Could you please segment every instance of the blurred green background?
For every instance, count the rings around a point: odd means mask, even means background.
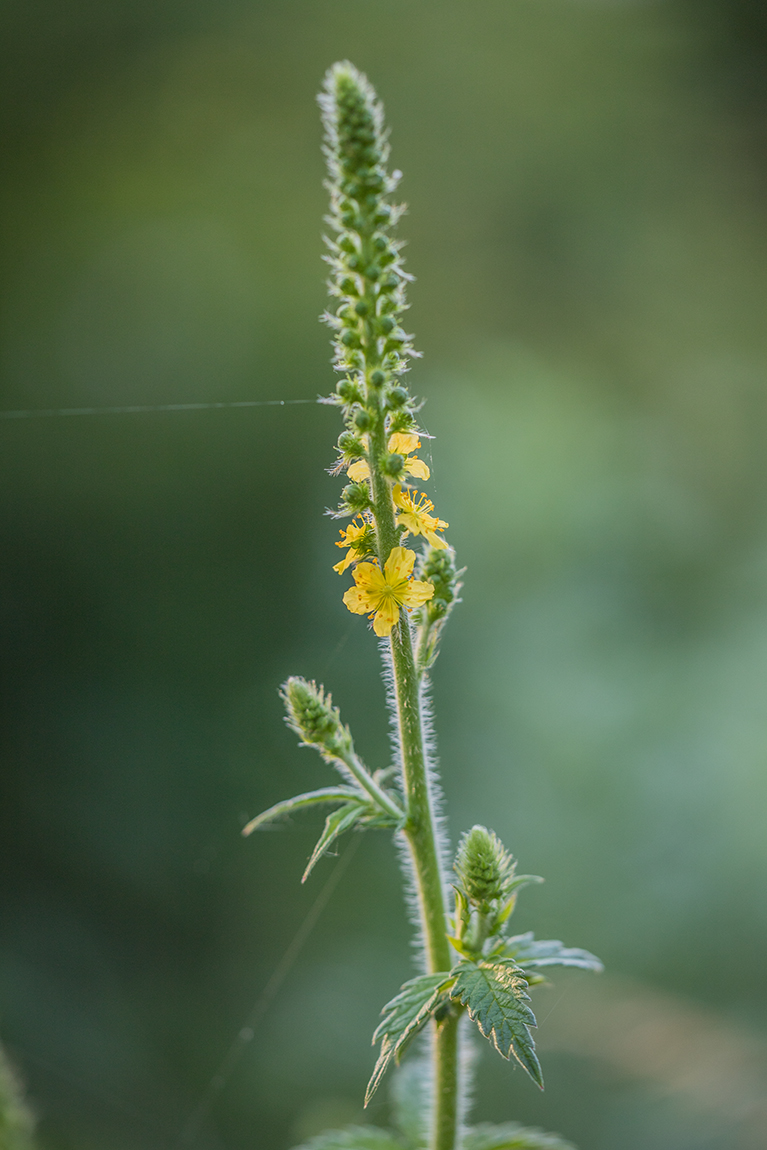
[[[562,1131],[586,1150],[758,1150],[767,1143],[766,899],[767,439],[767,12],[761,1],[407,0],[32,0],[2,6],[2,408],[313,398],[332,386],[327,333],[315,320],[325,303],[320,235],[325,200],[315,95],[325,68],[346,56],[369,73],[386,103],[407,214],[413,331],[424,356],[410,377],[434,440],[432,494],[468,574],[434,679],[440,748],[452,837],[476,820],[490,824],[545,885],[523,896],[517,926],[594,950],[609,966],[603,979],[557,977],[554,990],[536,992],[546,1094],[485,1049],[479,1060],[478,1118],[524,1120]],[[244,842],[239,826],[273,800],[330,781],[329,770],[283,728],[276,687],[289,672],[324,680],[375,768],[388,762],[376,642],[341,603],[334,525],[321,514],[340,486],[325,473],[339,427],[334,410],[312,404],[242,410],[0,421],[3,669],[0,1032],[29,1086],[43,1150],[170,1149],[333,867],[331,859],[303,889],[298,881],[317,826],[312,817]],[[359,1120],[377,1012],[413,969],[395,859],[386,837],[368,835],[198,1135],[197,1150],[281,1150],[328,1125]],[[371,1117],[387,1121],[385,1097]]]

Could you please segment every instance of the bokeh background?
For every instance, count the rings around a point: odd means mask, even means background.
[[[522,897],[517,927],[591,948],[608,964],[604,977],[563,976],[537,997],[546,1094],[485,1049],[478,1063],[478,1118],[541,1123],[592,1150],[757,1150],[767,1144],[766,819],[767,440],[767,12],[761,0],[251,0],[35,0],[2,6],[2,409],[314,398],[331,387],[320,236],[325,197],[315,94],[326,67],[346,56],[371,75],[388,107],[395,165],[403,169],[413,329],[424,356],[411,375],[433,443],[431,492],[468,574],[433,683],[452,839],[475,820],[489,823],[545,884]],[[0,1029],[37,1109],[42,1150],[171,1150],[336,863],[325,861],[305,889],[298,882],[318,824],[311,816],[245,842],[242,823],[277,798],[330,781],[329,770],[283,727],[276,687],[291,672],[325,681],[373,767],[387,764],[387,733],[376,646],[363,621],[344,611],[328,506],[339,487],[325,472],[339,428],[334,410],[312,404],[215,411],[0,420],[3,669]],[[329,1125],[359,1120],[377,1012],[413,969],[391,842],[367,835],[195,1138],[196,1150],[281,1150]],[[371,1118],[388,1121],[384,1096]]]

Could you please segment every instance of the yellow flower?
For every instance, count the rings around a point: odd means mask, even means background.
[[[355,482],[360,482],[370,478],[370,472],[368,463],[361,459],[351,463],[347,470],[347,474],[350,479]]]
[[[359,523],[352,521],[346,529],[341,529],[340,533],[342,537],[335,545],[344,548],[349,548],[345,557],[337,564],[332,569],[341,574],[354,562],[359,558],[365,548],[361,545],[364,538],[370,531],[370,526],[365,520],[360,518]]]
[[[445,539],[435,533],[441,531],[449,527],[448,523],[432,515],[434,508],[433,503],[423,494],[417,494],[416,498],[409,492],[403,491],[399,484],[394,486],[393,495],[395,506],[400,509],[397,518],[397,523],[406,528],[403,538],[410,533],[424,536],[433,548],[444,549],[448,546]]]
[[[412,433],[393,433],[388,439],[388,450],[393,453],[401,454],[405,457],[404,472],[422,480],[428,480],[430,476],[429,468],[424,462],[416,457],[410,458],[411,453],[421,447],[419,437]],[[364,460],[357,460],[350,465],[346,473],[353,482],[359,482],[370,478],[369,464]]]
[[[388,448],[390,452],[395,452],[400,454],[407,455],[419,449],[421,444],[417,434],[400,432],[391,434],[388,443]]]
[[[356,585],[343,594],[343,602],[352,613],[361,614],[372,613],[374,632],[380,637],[388,636],[399,619],[400,607],[416,608],[427,601],[435,594],[432,583],[411,579],[416,553],[401,547],[394,547],[391,552],[382,570],[372,563],[361,563],[352,571]]]

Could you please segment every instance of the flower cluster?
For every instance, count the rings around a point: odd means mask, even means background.
[[[416,417],[419,407],[402,380],[416,351],[400,323],[406,309],[405,286],[408,279],[393,230],[404,208],[390,201],[401,173],[387,173],[388,145],[384,131],[382,108],[366,78],[346,62],[329,70],[320,99],[323,114],[331,209],[328,219],[335,236],[328,238],[329,292],[336,306],[323,317],[334,333],[334,366],[343,376],[330,400],[342,409],[345,427],[338,440],[338,459],[333,473],[345,471],[348,479],[337,514],[352,518],[337,544],[346,554],[334,568],[340,575],[351,567],[355,585],[342,598],[351,612],[371,615],[375,634],[388,637],[399,621],[401,608],[419,607],[435,596],[434,582],[412,577],[417,555],[400,544],[408,537],[422,537],[432,548],[448,549],[442,533],[449,525],[435,515],[433,503],[424,494],[411,491],[410,482],[429,480],[429,466],[416,454],[422,443]]]

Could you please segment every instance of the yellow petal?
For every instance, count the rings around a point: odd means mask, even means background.
[[[411,453],[420,447],[420,441],[417,434],[409,433],[393,433],[388,440],[388,450],[391,452],[406,455]]]
[[[393,627],[397,622],[399,618],[399,608],[393,599],[387,599],[376,613],[374,618],[373,627],[375,634],[380,637],[385,637],[389,635]]]
[[[395,506],[405,509],[408,505],[408,496],[404,493],[400,484],[396,484],[393,488],[392,493],[393,499]]]
[[[376,603],[371,603],[369,594],[363,590],[355,586],[347,590],[343,596],[343,602],[352,613],[359,614],[365,614],[375,608]]]
[[[349,550],[344,558],[337,564],[333,566],[333,570],[340,574],[342,574],[354,561],[355,552],[353,550]]]
[[[436,549],[447,549],[448,545],[445,539],[439,536],[433,531],[427,531],[423,532],[431,546]]]
[[[348,467],[347,474],[352,481],[359,482],[370,478],[370,471],[368,463],[364,460],[357,460]]]
[[[387,583],[391,586],[409,579],[413,569],[416,557],[414,552],[402,547],[394,547],[385,563],[384,571]]]
[[[405,471],[410,474],[422,480],[428,480],[430,476],[430,471],[427,465],[421,460],[416,457],[406,459],[405,464]]]
[[[406,589],[401,597],[403,605],[410,607],[418,606],[431,599],[434,594],[434,586],[430,582],[414,580],[407,584]]]
[[[354,580],[358,588],[372,595],[379,597],[387,592],[387,585],[383,574],[379,568],[368,562],[358,564],[353,573]],[[371,609],[377,606],[377,602],[374,602]]]

